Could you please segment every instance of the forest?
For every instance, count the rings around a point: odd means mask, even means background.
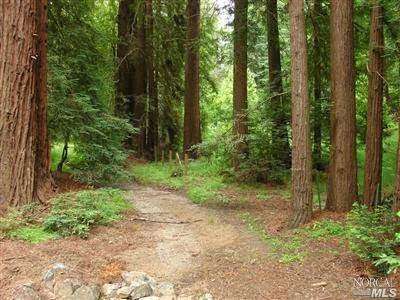
[[[400,53],[400,2],[395,0],[31,0],[0,0],[0,299],[149,299],[203,299],[350,299],[395,298],[400,296]]]

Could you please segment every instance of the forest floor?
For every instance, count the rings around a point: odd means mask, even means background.
[[[134,184],[123,186],[136,210],[127,214],[125,219],[114,224],[95,228],[86,240],[74,237],[48,241],[33,245],[22,241],[10,240],[0,241],[0,299],[10,299],[14,285],[30,281],[43,288],[42,275],[53,263],[61,262],[69,268],[69,273],[85,282],[101,284],[117,280],[122,270],[143,271],[158,279],[175,283],[179,295],[199,295],[209,291],[216,299],[353,299],[352,291],[355,277],[369,275],[368,266],[361,264],[338,236],[330,236],[326,230],[318,226],[313,229],[314,235],[307,228],[296,231],[286,229],[290,208],[289,202],[271,189],[267,201],[249,193],[249,201],[233,207],[207,207],[191,203],[182,193],[166,189]],[[341,216],[329,216],[339,220]]]

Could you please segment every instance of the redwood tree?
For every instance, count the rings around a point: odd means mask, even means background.
[[[154,47],[153,43],[154,35],[153,37],[154,29],[153,4],[153,0],[146,0],[146,54],[147,60],[148,94],[149,101],[148,106],[148,130],[146,142],[146,146],[148,154],[151,159],[157,159],[159,144],[159,107],[157,91],[157,86],[154,62]]]
[[[291,68],[292,86],[292,186],[292,191],[294,214],[291,226],[296,227],[309,221],[312,214],[312,163],[310,133],[310,108],[308,94],[307,44],[306,39],[304,9],[304,0],[291,0],[289,3],[289,11],[291,23],[291,46],[292,64]]]
[[[118,113],[129,117],[133,126],[138,130],[129,143],[135,149],[138,156],[144,156],[146,136],[146,121],[147,81],[147,73],[145,57],[146,46],[145,9],[145,5],[138,5],[134,0],[121,0],[119,7],[118,20],[118,35],[119,39],[117,51],[118,61],[117,98],[116,108]]]
[[[353,0],[331,0],[331,91],[332,95],[331,116],[331,145],[328,193],[326,208],[333,211],[347,211],[351,209],[353,203],[357,198],[357,169],[356,146],[356,116],[355,83],[354,44],[353,12],[354,8]]]
[[[376,205],[380,203],[381,193],[382,169],[382,139],[383,117],[383,102],[384,82],[383,78],[384,74],[384,42],[383,19],[383,8],[380,4],[380,0],[375,0],[373,4],[371,16],[370,44],[369,63],[369,86],[368,105],[367,122],[366,145],[365,167],[364,190],[364,204],[371,206]]]
[[[124,116],[128,114],[128,107],[133,107],[134,84],[133,80],[135,72],[133,61],[133,56],[131,51],[133,36],[133,31],[135,26],[134,19],[134,13],[131,8],[132,0],[121,0],[119,5],[118,18],[117,22],[118,24],[118,33],[117,58],[118,66],[116,91],[117,89],[116,110],[119,115]]]
[[[233,102],[234,124],[234,132],[236,139],[236,151],[234,159],[235,168],[240,164],[240,157],[246,156],[248,151],[248,147],[246,139],[248,132],[247,110],[248,106],[247,99],[247,59],[248,61],[247,52],[247,24],[248,0],[235,0],[234,33],[234,61],[233,84]]]
[[[44,201],[46,196],[51,190],[49,143],[47,131],[47,92],[46,87],[47,57],[47,0],[12,1],[6,0],[2,5],[2,17],[0,23],[2,31],[0,38],[0,87],[1,92],[0,105],[0,204],[17,205],[27,204],[33,201]]]
[[[277,0],[267,0],[267,26],[268,46],[269,88],[271,95],[271,107],[273,119],[273,128],[271,132],[272,136],[272,156],[274,160],[273,163],[281,166],[290,167],[291,160],[290,155],[290,149],[287,128],[290,122],[286,112],[288,97],[284,96],[283,89],[281,63],[280,43],[278,21]]]
[[[192,151],[192,146],[201,143],[200,107],[199,66],[199,48],[200,26],[200,0],[188,0],[187,5],[187,25],[185,75],[185,87],[184,110],[184,152],[188,152],[192,158],[197,158],[197,151]]]

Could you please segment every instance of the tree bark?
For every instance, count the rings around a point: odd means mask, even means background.
[[[186,51],[185,74],[185,87],[184,110],[184,152],[188,152],[192,158],[196,158],[198,155],[197,151],[193,151],[192,147],[200,143],[201,143],[200,107],[199,67],[199,49],[200,27],[200,0],[188,0],[187,7],[187,32]]]
[[[291,46],[292,64],[291,68],[292,86],[292,188],[293,206],[294,214],[291,225],[296,227],[309,221],[312,215],[312,163],[311,152],[310,129],[310,108],[307,88],[308,84],[307,55],[307,47],[305,27],[304,6],[304,0],[291,0],[289,3],[289,11],[291,23]]]
[[[272,152],[273,164],[278,164],[285,167],[290,167],[291,163],[291,157],[288,134],[289,117],[286,112],[288,105],[288,98],[284,95],[282,78],[280,45],[278,21],[277,0],[267,0],[267,25],[268,47],[269,82],[269,88],[271,95],[271,109],[273,113],[272,146]]]
[[[118,22],[118,32],[119,40],[117,52],[118,60],[117,100],[116,111],[120,116],[129,117],[133,127],[137,129],[137,133],[133,134],[132,139],[126,143],[136,151],[136,155],[140,157],[144,155],[146,136],[146,116],[147,84],[146,86],[147,74],[145,56],[146,47],[145,18],[145,5],[139,5],[135,0],[121,0],[119,7]],[[137,20],[141,21],[140,25]]]
[[[238,168],[242,158],[248,155],[248,146],[247,141],[248,127],[247,108],[248,110],[247,95],[247,84],[248,80],[247,69],[248,60],[247,53],[247,24],[248,0],[235,0],[234,33],[234,61],[233,84],[233,101],[234,123],[234,133],[236,141],[236,148],[234,156],[234,164],[235,168]]]
[[[144,4],[139,6],[139,10],[135,13],[141,15],[140,22],[135,33],[135,42],[133,50],[135,50],[135,65],[134,88],[134,100],[133,117],[134,115],[133,125],[138,131],[133,138],[133,142],[134,148],[138,157],[142,157],[145,155],[146,137],[146,107],[148,95],[147,94],[147,78],[146,55],[145,57],[146,49],[146,33],[145,2]]]
[[[332,97],[331,116],[331,145],[328,193],[326,209],[339,212],[349,211],[354,203],[357,199],[357,168],[356,145],[356,112],[355,89],[354,41],[353,14],[354,7],[353,0],[331,0],[331,86]]]
[[[53,188],[50,173],[50,148],[47,131],[47,89],[46,85],[47,59],[47,0],[34,0],[19,2],[4,0],[1,6],[1,12],[0,25],[2,33],[0,37],[0,89],[1,93],[0,102],[0,205],[5,203],[12,206],[27,204],[33,201],[44,201]]]
[[[136,25],[135,20],[134,13],[131,9],[131,6],[134,0],[121,0],[118,13],[118,37],[117,56],[118,66],[116,90],[117,90],[116,105],[116,111],[119,116],[124,117],[129,116],[129,108],[134,108],[134,83],[135,69],[133,61],[133,51],[131,50],[133,41],[133,31]],[[133,119],[131,115],[131,119]]]
[[[320,40],[320,23],[321,19],[318,17],[322,14],[322,9],[321,0],[314,0],[313,7],[313,47],[314,55],[313,53],[314,71],[314,100],[313,137],[314,145],[313,150],[313,154],[315,161],[315,165],[316,169],[320,171],[323,169],[322,162],[322,98],[322,73],[323,61],[321,45]]]
[[[149,102],[148,109],[148,124],[147,143],[146,141],[148,155],[151,160],[155,159],[156,161],[159,147],[159,107],[157,91],[157,86],[154,62],[154,49],[153,47],[154,39],[153,35],[154,31],[153,0],[146,0],[146,10],[147,48],[146,52],[147,60],[148,93]]]
[[[369,87],[368,104],[367,123],[366,146],[365,167],[364,190],[364,204],[371,207],[380,204],[381,200],[382,164],[382,140],[383,118],[383,104],[384,82],[383,78],[384,74],[384,47],[383,8],[380,4],[380,0],[375,0],[373,4],[371,16],[370,44],[369,63]]]

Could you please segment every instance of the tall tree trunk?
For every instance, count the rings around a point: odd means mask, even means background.
[[[322,161],[322,98],[322,73],[323,61],[321,45],[320,40],[320,16],[322,12],[322,4],[321,0],[314,0],[313,7],[313,47],[314,77],[314,99],[313,138],[314,144],[313,151],[315,162],[315,166],[317,170],[323,170]]]
[[[19,2],[6,0],[1,4],[2,10],[2,17],[0,21],[0,27],[2,31],[0,38],[0,85],[1,94],[0,103],[0,204],[5,203],[12,206],[25,204],[35,201],[44,201],[47,194],[51,191],[52,185],[50,173],[50,166],[49,143],[47,132],[47,98],[46,81],[47,61],[46,57],[47,33],[47,0],[34,0]]]
[[[116,106],[116,111],[119,116],[125,117],[129,116],[133,121],[133,117],[129,115],[129,108],[134,108],[134,83],[135,69],[133,61],[133,54],[131,50],[133,42],[133,31],[136,25],[135,20],[134,13],[131,8],[133,0],[121,0],[119,5],[118,20],[118,36],[117,57],[118,63],[117,80],[116,91],[117,89]]]
[[[371,16],[370,44],[369,63],[369,87],[368,106],[367,123],[366,146],[365,167],[364,190],[364,204],[370,206],[380,204],[381,198],[382,166],[382,139],[383,117],[383,101],[384,83],[383,79],[384,73],[384,45],[383,8],[380,4],[380,0],[375,0],[373,4]]]
[[[139,6],[139,10],[135,13],[140,14],[141,18],[139,17],[140,24],[138,24],[135,34],[135,42],[133,50],[135,50],[135,66],[134,89],[134,104],[133,113],[134,119],[133,126],[138,129],[138,133],[134,134],[133,141],[134,149],[136,150],[137,156],[142,157],[145,155],[146,133],[146,126],[147,82],[146,52],[146,29],[145,6],[145,2]]]
[[[291,23],[291,43],[292,65],[291,69],[292,83],[292,187],[292,191],[294,214],[291,226],[296,227],[307,222],[311,219],[312,211],[312,163],[310,133],[310,108],[308,96],[307,44],[306,39],[304,9],[304,0],[290,0],[289,5],[289,11]]]
[[[248,125],[247,110],[248,106],[247,99],[247,84],[248,80],[247,75],[247,66],[248,62],[247,53],[247,24],[248,0],[235,0],[234,33],[234,56],[233,89],[233,102],[234,124],[234,134],[236,138],[236,150],[234,156],[234,162],[235,168],[239,167],[241,159],[248,154],[248,147],[246,139],[248,132]]]
[[[146,53],[147,57],[147,66],[148,88],[148,96],[149,100],[148,111],[148,121],[147,146],[147,151],[151,159],[157,159],[158,152],[159,146],[159,107],[157,91],[157,86],[155,70],[154,63],[154,49],[153,47],[154,39],[153,35],[154,31],[153,2],[153,0],[146,0],[146,9],[147,47]]]
[[[331,114],[331,152],[328,189],[328,194],[326,208],[329,210],[341,212],[350,210],[353,204],[357,199],[357,169],[356,146],[356,112],[355,89],[354,43],[353,13],[354,7],[353,0],[331,0],[331,66],[332,101]]]
[[[192,151],[192,146],[201,143],[200,107],[199,67],[199,49],[200,27],[200,0],[188,0],[187,7],[187,35],[185,71],[185,85],[184,114],[184,152],[188,152],[192,158],[196,158],[198,155],[197,151]]]
[[[278,164],[285,167],[290,167],[291,161],[291,157],[288,134],[289,118],[286,111],[288,104],[288,97],[284,96],[283,89],[281,63],[280,43],[279,34],[278,21],[277,0],[267,0],[267,24],[268,46],[269,81],[269,87],[271,95],[271,109],[273,113],[272,146],[272,152],[273,164]]]

